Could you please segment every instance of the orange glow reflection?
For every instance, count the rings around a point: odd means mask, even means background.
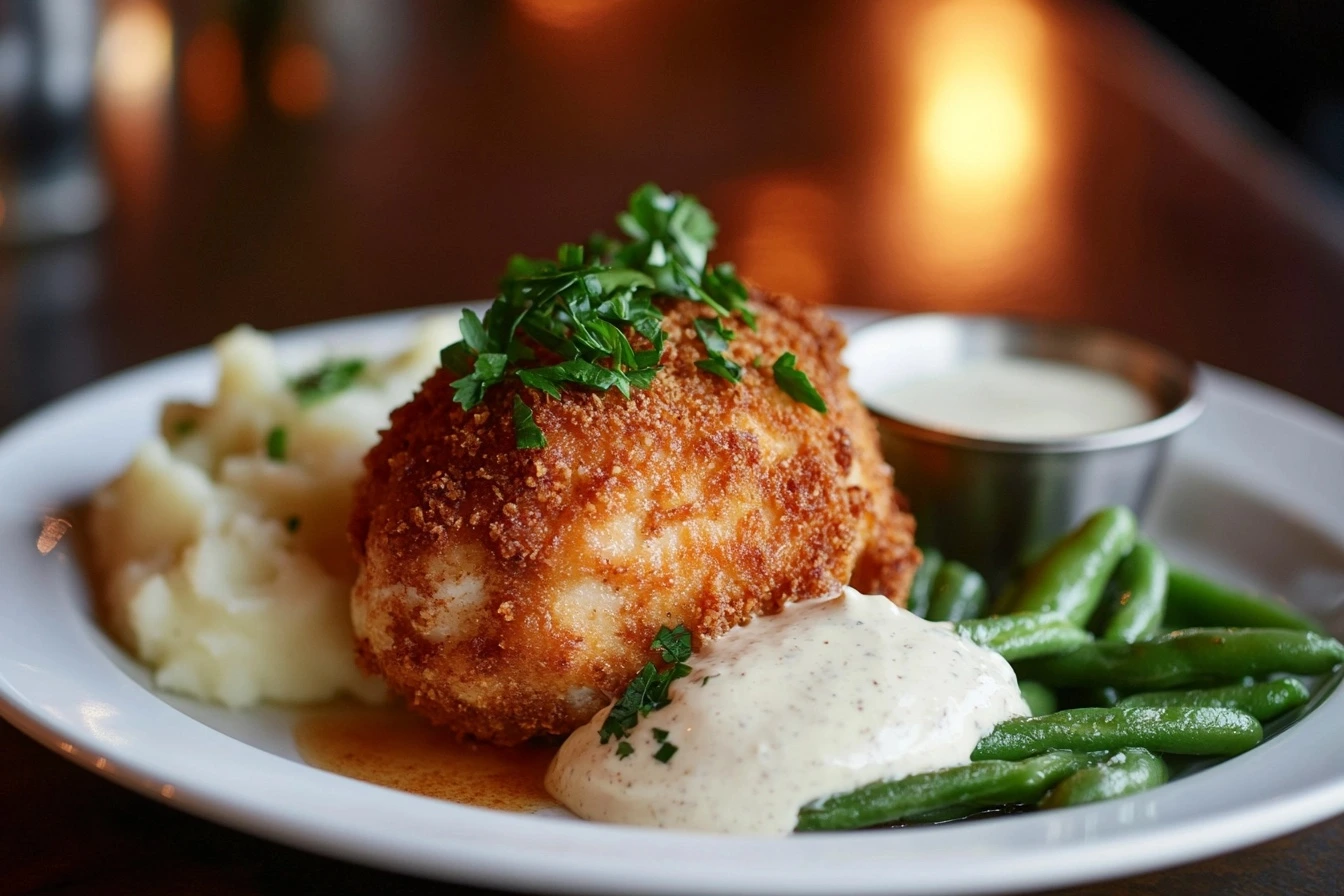
[[[48,554],[53,550],[70,529],[72,524],[65,519],[48,516],[44,518],[41,530],[36,541],[36,547],[41,554]]]
[[[885,23],[902,46],[892,80],[900,86],[891,106],[897,112],[881,177],[885,224],[879,229],[898,278],[915,289],[963,304],[988,290],[1014,281],[1026,266],[1037,267],[1054,253],[1054,219],[1049,193],[1052,162],[1049,34],[1039,12],[1024,0],[946,0],[921,9],[909,22]]]
[[[189,40],[183,52],[182,69],[182,97],[187,117],[207,131],[221,133],[231,129],[241,115],[244,100],[241,48],[233,29],[226,22],[216,21],[205,24]]]
[[[127,218],[141,223],[149,218],[160,197],[167,139],[168,93],[172,81],[173,37],[170,19],[161,4],[144,0],[126,0],[109,5],[97,50],[95,83],[108,166],[119,206]]]
[[[626,0],[514,0],[516,9],[527,19],[548,28],[560,30],[581,30],[591,26],[601,20],[615,8],[623,4]]]
[[[839,211],[834,198],[814,182],[796,174],[777,174],[747,183],[740,202],[745,218],[742,239],[733,251],[742,273],[769,289],[792,294],[809,303],[827,303],[835,299],[833,236],[838,230]]]
[[[167,14],[161,6],[148,0],[129,0],[111,6],[99,43],[97,53],[98,84],[101,91],[119,105],[145,106],[161,100],[171,79],[173,42],[171,24]]]
[[[326,59],[318,49],[310,44],[294,43],[283,47],[278,51],[270,67],[267,88],[269,100],[282,115],[298,118],[309,117],[318,113],[327,105],[330,89],[330,70]]]

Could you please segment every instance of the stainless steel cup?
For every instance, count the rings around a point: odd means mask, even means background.
[[[1202,413],[1197,367],[1154,345],[1105,329],[1017,318],[943,314],[917,314],[881,320],[853,334],[845,354],[854,388],[876,418],[886,459],[894,469],[896,485],[909,497],[919,522],[920,539],[986,573],[993,582],[1001,581],[1016,564],[1102,506],[1122,503],[1142,514],[1172,437]],[[882,389],[996,357],[1019,357],[1069,362],[1119,375],[1147,393],[1159,409],[1157,417],[1135,425],[1082,436],[1032,441],[986,438],[926,427],[873,408]]]

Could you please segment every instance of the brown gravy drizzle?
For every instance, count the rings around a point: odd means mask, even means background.
[[[510,748],[459,740],[450,732],[435,727],[402,708],[371,708],[344,706],[313,710],[305,714],[293,732],[298,753],[309,765],[344,776],[411,793],[484,808],[527,813],[558,805],[543,787],[544,774],[558,747],[547,745],[526,745]]]

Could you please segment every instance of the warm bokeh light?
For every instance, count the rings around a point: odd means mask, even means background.
[[[232,27],[224,21],[213,21],[202,26],[190,39],[184,47],[181,72],[183,105],[188,119],[208,131],[218,133],[228,131],[241,116],[244,100],[242,55],[238,39]]]
[[[267,83],[268,97],[275,108],[283,115],[298,118],[313,116],[325,108],[329,100],[331,75],[329,65],[320,50],[310,44],[292,43],[280,48],[276,53],[270,67]]]
[[[96,98],[100,107],[99,124],[103,133],[105,170],[111,180],[116,202],[124,217],[138,224],[149,221],[161,198],[169,129],[168,92],[172,82],[173,38],[171,23],[162,5],[148,0],[125,0],[109,4],[98,44],[96,63]]]
[[[835,199],[818,184],[799,174],[780,173],[747,182],[732,202],[743,209],[742,235],[734,248],[734,256],[741,272],[769,289],[792,294],[808,302],[827,303],[834,300],[835,282],[834,234],[838,232],[839,210]]]
[[[892,36],[893,121],[889,133],[889,155],[880,162],[879,180],[884,186],[881,238],[887,243],[893,275],[936,304],[951,302],[965,305],[1013,282],[1027,267],[1037,267],[1051,257],[1057,223],[1051,198],[1052,106],[1049,34],[1039,11],[1027,0],[943,0],[884,25]]]
[[[163,7],[149,0],[126,0],[110,6],[97,49],[97,77],[100,93],[119,105],[150,105],[164,96],[172,75],[173,40],[171,22]]]
[[[921,23],[911,59],[912,86],[915,97],[915,136],[918,170],[923,179],[940,181],[938,188],[980,194],[991,188],[1020,191],[1024,182],[1037,178],[1042,160],[1044,128],[1039,71],[1044,52],[1045,30],[1036,10],[1014,0],[956,0],[932,9]]]
[[[515,7],[527,19],[545,27],[560,30],[579,30],[590,26],[601,20],[615,8],[624,4],[627,0],[514,0]]]

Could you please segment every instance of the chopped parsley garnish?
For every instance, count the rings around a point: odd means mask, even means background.
[[[669,762],[673,755],[678,751],[678,747],[670,743],[664,742],[655,754],[653,758],[658,761],[665,764]]]
[[[662,627],[651,643],[651,649],[658,651],[668,666],[660,671],[652,662],[647,662],[613,706],[599,731],[601,744],[605,744],[613,737],[621,741],[638,723],[639,718],[669,703],[668,691],[672,682],[689,674],[692,669],[684,662],[691,657],[691,634],[683,625],[679,623],[674,629]]]
[[[194,418],[183,418],[176,421],[172,427],[172,432],[175,437],[184,437],[192,433],[197,429],[198,421]]]
[[[616,747],[616,754],[619,759],[623,759],[633,754],[634,750],[633,747],[628,740],[621,740]]]
[[[785,352],[772,366],[774,377],[781,390],[797,401],[823,414],[827,413],[827,405],[822,397],[812,384],[805,373],[795,368],[796,356],[791,352]]]
[[[288,517],[285,524],[288,532],[295,533],[300,527],[301,523],[301,519],[298,515]]]
[[[700,680],[700,686],[703,687],[707,684],[709,680],[715,677],[718,677],[717,674],[712,674],[704,676]]]
[[[280,426],[275,426],[268,432],[265,445],[267,457],[278,462],[286,460],[287,451],[287,430]]]
[[[367,363],[362,358],[329,360],[303,375],[291,381],[290,386],[302,407],[308,407],[339,394],[352,386],[365,369]]]
[[[695,321],[694,327],[708,357],[695,363],[703,370],[737,384],[744,369],[725,355],[734,333],[723,321],[736,317],[753,330],[757,320],[748,307],[748,292],[730,264],[708,265],[708,256],[718,229],[711,215],[694,197],[664,191],[647,183],[632,194],[628,209],[616,218],[625,241],[596,234],[584,245],[562,244],[554,259],[511,258],[498,295],[482,318],[469,309],[462,313],[461,340],[442,349],[441,364],[456,375],[454,400],[466,410],[480,403],[490,388],[514,376],[524,385],[553,398],[574,387],[606,391],[615,389],[628,399],[633,388],[649,389],[658,373],[666,336],[662,311],[652,303],[655,296],[680,297],[704,304],[715,316]],[[517,448],[543,448],[548,443],[532,418],[531,408],[518,396],[513,412]],[[786,393],[816,408],[795,384],[800,380],[816,395],[804,373],[791,367],[789,387],[775,377]]]
[[[690,658],[692,651],[692,640],[691,633],[682,624],[678,624],[675,628],[671,629],[664,627],[660,628],[651,645],[652,649],[660,651],[663,660],[668,663],[681,663]]]
[[[512,413],[516,436],[516,443],[518,448],[543,448],[547,446],[547,441],[544,435],[535,423],[531,409],[522,401],[520,397],[515,395]]]
[[[666,741],[669,735],[667,730],[659,728],[653,728],[651,731],[652,736],[657,742],[662,743]]]

